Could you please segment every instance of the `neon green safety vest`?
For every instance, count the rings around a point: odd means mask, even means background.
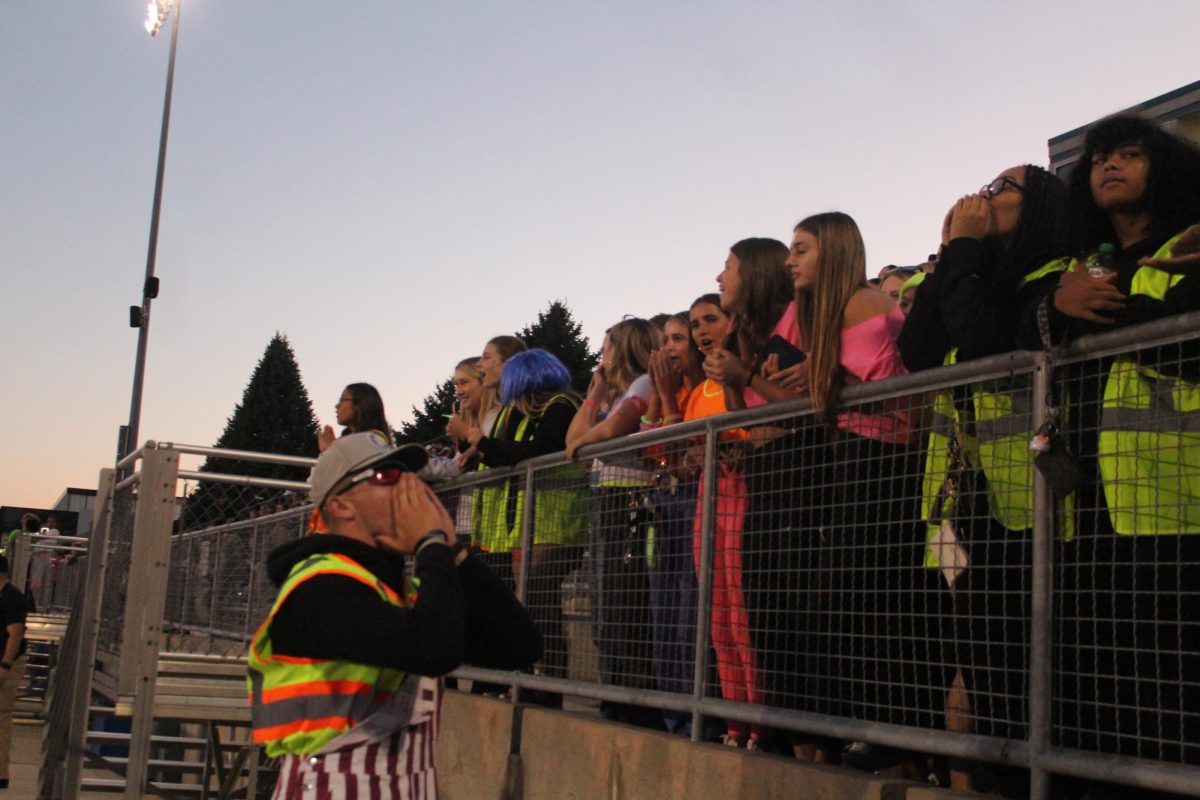
[[[1024,375],[1005,379],[982,382],[972,387],[974,430],[978,446],[978,464],[987,479],[989,508],[993,517],[1005,528],[1011,531],[1027,530],[1033,526],[1033,454],[1028,447],[1034,431],[1032,408],[1032,376]],[[1070,259],[1056,259],[1024,276],[1020,283],[1021,287],[1051,274],[1068,270]]]
[[[941,390],[930,394],[930,431],[928,437],[922,489],[922,519],[927,521],[927,542],[932,542],[939,533],[940,523],[944,520],[952,518],[954,498],[945,496],[938,519],[932,519],[935,512],[934,505],[947,479],[950,467],[948,448],[958,420],[951,390]],[[934,569],[941,567],[935,547],[926,546],[924,562],[926,567]],[[945,358],[942,366],[953,365],[956,360],[956,349],[952,349]],[[973,442],[960,441],[960,447],[973,448]]]
[[[587,484],[583,467],[579,464],[568,464],[536,472],[533,524],[537,544],[580,544],[585,541],[588,510]],[[512,477],[500,484],[476,488],[476,541],[482,549],[494,552],[508,552],[521,545],[521,526],[527,494],[524,489],[517,489],[515,512],[510,516],[510,496],[520,478]],[[525,417],[517,426],[513,441],[524,441],[528,432],[529,417]],[[502,429],[511,411],[510,405],[502,411],[493,428],[493,434]],[[573,396],[564,393],[553,396],[546,405],[564,400],[577,408],[578,403]]]
[[[1104,391],[1098,447],[1099,469],[1112,526],[1118,534],[1137,535],[1200,533],[1200,386],[1167,376],[1128,357],[1118,357],[1110,368]],[[1143,265],[1134,275],[1129,293],[1161,300],[1184,276]],[[1154,258],[1168,258],[1182,233],[1170,239],[1154,254]]]
[[[248,654],[248,686],[255,743],[264,745],[269,756],[315,754],[339,736],[356,726],[389,701],[400,689],[406,677],[402,671],[345,661],[297,657],[274,654],[270,637],[270,625],[289,595],[304,582],[319,575],[342,575],[368,585],[390,604],[403,607],[406,601],[372,573],[350,558],[341,554],[325,553],[306,558],[293,566],[268,616],[255,633]]]
[[[967,437],[950,391],[939,391],[933,398],[933,424],[929,439],[923,493],[923,519],[930,520],[935,500],[948,475],[947,450],[950,432],[958,425],[966,463],[978,466],[986,478],[990,514],[1008,531],[1021,531],[1033,527],[1033,460],[1029,445],[1034,429],[1032,411],[1032,381],[1029,375],[981,382],[971,385],[974,437]],[[1070,259],[1056,259],[1025,275],[1020,282],[1022,286],[1070,267]],[[926,567],[939,567],[934,548],[926,548]],[[943,506],[942,519],[949,519],[954,511],[949,500]],[[938,534],[938,526],[931,521],[927,531],[929,541]],[[944,365],[957,363],[957,349],[947,354]]]

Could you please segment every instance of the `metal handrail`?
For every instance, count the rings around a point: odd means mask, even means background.
[[[1034,623],[1030,640],[1032,684],[1025,692],[1031,706],[1025,740],[1007,740],[989,736],[909,727],[719,700],[705,695],[707,648],[697,647],[692,694],[675,693],[465,667],[454,673],[466,678],[508,683],[522,689],[536,689],[691,713],[696,724],[702,715],[720,716],[755,724],[801,729],[815,734],[868,741],[1026,767],[1033,773],[1033,796],[1045,796],[1049,772],[1107,777],[1149,787],[1177,791],[1200,778],[1196,768],[1071,750],[1052,745],[1049,707],[1052,634],[1052,543],[1044,481],[1037,479],[1040,500],[1035,501],[1035,516],[1040,515],[1035,531]],[[1044,416],[1046,365],[1097,358],[1194,340],[1200,331],[1200,311],[1120,330],[1084,337],[1047,352],[1017,351],[846,388],[838,396],[842,406],[894,400],[986,381],[1034,375],[1034,382],[1018,384],[1032,395],[1035,414]],[[585,462],[695,438],[705,439],[705,462],[711,465],[718,456],[717,434],[730,429],[778,422],[793,426],[810,424],[814,410],[806,397],[632,434],[582,448],[576,461]],[[465,490],[517,477],[530,498],[523,513],[523,542],[531,542],[532,500],[539,488],[536,478],[541,471],[566,465],[562,452],[532,458],[517,465],[469,473],[439,484],[438,490]],[[149,441],[145,447],[180,453],[293,466],[310,466],[314,459]],[[301,482],[180,470],[178,478],[300,491],[308,487]],[[248,525],[303,516],[311,505],[175,536],[172,544],[202,539]],[[703,529],[701,579],[712,557],[713,508],[705,508],[701,517]],[[182,629],[233,638],[245,632],[171,622]],[[706,601],[700,600],[698,631],[707,631]],[[705,498],[713,498],[715,470],[709,469]],[[517,578],[522,589],[526,588],[528,560]],[[211,655],[217,664],[231,660],[225,656]],[[136,474],[118,485],[118,490],[138,478]]]

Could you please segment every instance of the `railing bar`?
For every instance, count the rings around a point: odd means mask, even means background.
[[[689,696],[603,684],[582,684],[563,679],[505,671],[459,668],[453,675],[468,679],[512,684],[525,688],[558,693],[595,700],[634,704],[666,710],[690,711],[696,706],[705,715],[774,727],[800,730],[834,738],[870,742],[912,750],[1024,766],[1029,762],[1029,750],[1024,742],[931,729],[910,728],[893,724],[860,721],[805,712],[777,709],[706,698],[695,705]]]
[[[1129,757],[1062,749],[1052,749],[1038,756],[1043,767],[1055,773],[1094,780],[1137,786],[1143,788],[1180,794],[1188,797],[1196,795],[1200,779],[1196,767],[1157,762]]]
[[[157,443],[158,449],[167,449],[183,454],[197,455],[234,460],[250,461],[295,466],[301,466],[312,467],[316,462],[316,458],[265,453],[252,451],[239,450],[164,442]]]
[[[135,472],[119,482],[114,488],[114,493],[119,492],[138,484],[141,478],[141,471]]]
[[[132,465],[136,461],[142,457],[145,447],[134,450],[116,463],[117,470],[122,470],[127,467]],[[154,444],[148,441],[147,446]]]
[[[1033,516],[1031,582],[1029,673],[1029,745],[1032,755],[1030,782],[1030,800],[1046,800],[1049,796],[1049,776],[1040,757],[1049,748],[1052,720],[1050,679],[1052,667],[1052,572],[1051,557],[1055,504],[1048,485],[1040,471],[1035,469],[1032,504]],[[1039,367],[1035,373],[1032,389],[1035,400],[1033,407],[1033,424],[1037,430],[1047,421],[1047,410],[1044,400],[1049,392],[1050,368],[1045,354],[1039,354]]]
[[[697,605],[693,675],[691,740],[698,741],[703,733],[703,714],[700,708],[707,691],[709,636],[711,615],[712,579],[712,567],[717,499],[717,445],[719,436],[714,424],[709,419],[705,444],[703,481],[700,490],[703,499],[701,507],[701,545],[697,581]]]
[[[236,475],[195,471],[191,470],[179,470],[179,479],[204,481],[254,487],[283,489],[308,492],[309,487],[308,483],[278,479],[262,478],[245,475]]]

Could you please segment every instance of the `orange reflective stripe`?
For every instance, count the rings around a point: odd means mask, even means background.
[[[324,663],[330,659],[313,658],[282,655],[277,654],[272,656],[270,660],[284,663],[293,664],[308,665]]]
[[[254,729],[254,741],[259,744],[283,739],[294,734],[320,730],[341,730],[350,728],[354,726],[354,721],[347,717],[329,717],[318,719],[304,719],[291,723],[279,725],[267,728]]]
[[[376,691],[374,685],[363,681],[343,680],[333,681],[313,681],[287,685],[271,689],[264,689],[262,695],[263,702],[268,703],[295,697],[315,695],[353,695],[372,694]]]

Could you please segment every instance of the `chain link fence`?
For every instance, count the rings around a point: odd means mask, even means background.
[[[127,588],[132,567],[131,558],[134,527],[134,513],[137,497],[137,487],[136,482],[117,487],[112,498],[112,513],[107,545],[107,568],[104,573],[104,583],[100,598],[99,631],[97,642],[98,651],[115,655],[121,653],[125,618],[128,605]]]
[[[459,675],[520,688],[553,706],[567,693],[598,699],[605,717],[705,736],[696,723],[714,716],[734,738],[820,744],[855,739],[1030,768],[1033,797],[1045,797],[1049,772],[1098,777],[1178,792],[1200,780],[1200,429],[1200,352],[1194,342],[1200,315],[1077,343],[1053,355],[1018,353],[846,389],[837,419],[818,420],[802,400],[698,420],[596,446],[578,464],[547,456],[510,468],[475,473],[435,486],[462,536],[520,594],[544,635],[545,656],[529,675],[464,668]],[[180,470],[183,506],[172,537],[164,630],[168,651],[239,657],[276,595],[262,568],[270,549],[307,533],[312,520],[301,485],[274,478],[227,478]],[[115,494],[100,640],[116,650],[127,572],[133,496],[128,487]]]
[[[1177,764],[1200,765],[1200,534],[1200,417],[1200,349],[1193,335],[1145,340],[1134,351],[1072,358],[1058,368],[1054,402],[1062,407],[1065,439],[1076,456],[1080,475],[1073,499],[1075,528],[1064,531],[1055,544],[1053,743],[1068,748]]]
[[[307,509],[292,509],[225,525],[200,533],[186,533],[173,537],[171,545],[171,575],[167,590],[167,650],[180,652],[243,656],[246,645],[258,625],[266,616],[275,597],[275,589],[266,576],[264,567],[266,556],[274,547],[303,535],[307,530],[310,515]]]

